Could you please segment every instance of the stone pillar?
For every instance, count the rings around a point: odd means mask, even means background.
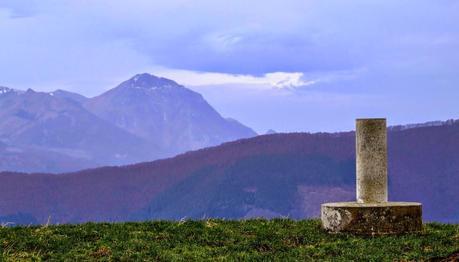
[[[356,198],[358,203],[380,203],[388,201],[387,178],[387,150],[386,119],[357,119],[356,124],[356,167],[357,171],[356,188]]]
[[[388,202],[387,169],[387,146],[386,123],[386,119],[357,119],[356,125],[356,202],[325,203],[321,205],[321,215],[322,225],[324,229],[331,233],[347,233],[367,235],[375,235],[398,234],[411,232],[418,232],[422,230],[422,204],[414,202]]]

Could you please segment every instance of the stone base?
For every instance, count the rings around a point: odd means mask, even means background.
[[[422,207],[421,203],[407,202],[363,203],[351,202],[341,202],[339,203],[330,203],[322,204],[321,209],[321,218],[323,228],[331,233],[350,233],[362,235],[377,235],[398,234],[414,232],[418,232],[422,230]]]

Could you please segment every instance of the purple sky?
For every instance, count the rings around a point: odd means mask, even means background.
[[[171,78],[202,93],[211,104],[225,116],[236,118],[261,133],[271,128],[280,131],[331,131],[352,129],[355,117],[389,117],[389,124],[397,124],[459,118],[459,2],[454,0],[371,0],[313,0],[254,1],[178,0],[159,1],[69,0],[0,0],[0,85],[21,89],[32,88],[38,90],[49,91],[60,88],[78,92],[90,96],[96,95],[137,73],[147,72]]]

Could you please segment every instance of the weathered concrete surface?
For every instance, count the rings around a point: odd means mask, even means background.
[[[350,202],[343,202],[339,203],[329,203],[321,205],[321,216],[323,228],[331,233],[350,233],[364,235],[381,235],[417,232],[422,230],[422,206],[420,203],[406,202],[367,203]]]
[[[420,203],[402,202],[388,202],[387,173],[387,142],[386,119],[379,118],[375,119],[356,119],[356,202],[327,203],[321,206],[321,216],[323,228],[332,233],[350,232],[354,234],[373,235],[397,234],[422,231],[422,206]]]
[[[356,171],[357,175],[356,184],[356,198],[358,203],[379,203],[388,201],[387,177],[387,144],[386,119],[357,119],[356,124]]]

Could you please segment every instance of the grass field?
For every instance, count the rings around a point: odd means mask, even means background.
[[[369,237],[359,237],[348,235],[328,235],[320,229],[320,222],[316,220],[295,221],[284,219],[266,220],[228,221],[220,220],[170,222],[162,221],[138,223],[110,223],[29,227],[20,227],[0,228],[1,261],[85,261],[89,260],[102,261],[191,261],[214,260],[231,261],[237,260],[280,261],[315,261],[319,260],[338,261],[356,260],[361,261],[399,261],[440,260],[448,257],[452,260],[455,253],[459,252],[459,225],[426,224],[423,233],[399,236]]]

